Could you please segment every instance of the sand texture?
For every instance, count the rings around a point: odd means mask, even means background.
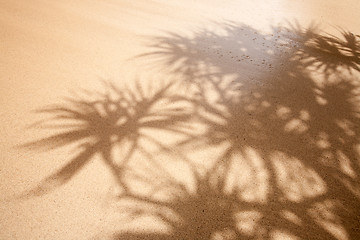
[[[77,0],[0,0],[0,240],[41,239],[68,240],[77,239],[100,240],[152,240],[319,239],[360,240],[360,2],[356,0],[271,0]]]

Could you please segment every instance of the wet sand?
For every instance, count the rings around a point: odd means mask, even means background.
[[[359,40],[360,28],[359,21],[360,3],[356,0],[341,1],[309,0],[298,2],[278,0],[267,3],[261,0],[249,1],[191,0],[177,1],[124,1],[110,0],[61,1],[28,0],[8,1],[0,0],[0,123],[2,139],[0,146],[0,239],[103,239],[116,234],[116,239],[198,239],[207,234],[191,233],[191,224],[204,221],[204,231],[208,233],[208,239],[237,239],[242,234],[260,239],[357,239],[359,197],[360,121],[359,112],[359,43],[351,48],[351,38]],[[44,194],[20,199],[16,197],[34,188],[47,177],[75,157],[82,148],[74,143],[49,150],[45,142],[25,148],[20,145],[48,137],[59,130],[37,124],[49,116],[35,112],[49,105],[65,103],[64,98],[78,94],[88,102],[96,98],[96,94],[85,95],[81,90],[98,91],[108,94],[104,81],[112,82],[122,90],[127,84],[137,91],[136,80],[143,86],[147,101],[170,82],[175,81],[165,92],[174,98],[164,98],[165,103],[148,110],[156,116],[167,106],[170,121],[161,121],[147,133],[170,149],[165,149],[144,138],[138,143],[167,170],[164,174],[154,166],[148,167],[158,172],[145,184],[138,180],[130,180],[130,186],[141,192],[127,197],[136,202],[145,195],[151,199],[149,187],[157,184],[165,188],[155,199],[171,200],[177,182],[187,190],[181,190],[198,200],[177,208],[181,217],[169,217],[169,213],[162,219],[181,219],[190,227],[177,229],[180,220],[167,223],[154,216],[156,205],[145,205],[132,215],[129,207],[121,205],[116,198],[119,181],[98,154],[69,181]],[[229,172],[221,197],[217,193],[209,199],[230,200],[226,192],[237,191],[240,209],[235,210],[238,233],[223,222],[231,221],[213,210],[220,207],[209,206],[203,210],[209,215],[191,213],[209,203],[203,200],[211,195],[211,187],[204,196],[199,190],[208,170],[215,182]],[[143,160],[151,157],[138,149],[131,156],[131,167],[147,173]],[[114,151],[113,156],[125,156],[129,142]],[[129,105],[142,101],[139,97],[127,101],[131,111],[139,111]],[[203,178],[196,183],[193,168],[202,172]],[[93,132],[106,132],[105,128],[97,126]],[[230,167],[223,166],[225,159],[229,159]],[[218,223],[220,230],[208,222]],[[190,166],[188,161],[195,162],[197,167]],[[165,125],[174,131],[166,131]]]

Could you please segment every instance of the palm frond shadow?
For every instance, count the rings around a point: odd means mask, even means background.
[[[221,29],[220,34],[206,29],[201,29],[195,32],[193,37],[185,37],[173,32],[165,32],[164,35],[150,38],[148,46],[154,50],[143,54],[136,57],[148,59],[153,62],[154,66],[165,66],[174,73],[185,75],[192,81],[209,78],[206,74],[210,72],[212,76],[224,77],[224,74],[238,74],[240,69],[247,63],[254,65],[278,69],[283,67],[273,62],[275,58],[286,56],[301,60],[303,67],[312,67],[323,72],[330,73],[342,68],[359,71],[360,59],[360,36],[340,28],[340,37],[329,34],[322,34],[320,26],[314,23],[305,28],[298,23],[287,22],[287,26],[273,26],[271,33],[265,34],[249,26],[232,22],[225,23],[214,23]]]
[[[234,160],[248,167],[237,172],[237,178],[241,179],[242,172],[250,171],[252,177],[242,182],[247,188],[236,191],[238,196],[243,191],[255,197],[258,191],[263,191],[263,198],[250,201],[239,198],[235,200],[246,211],[246,206],[261,216],[252,229],[258,230],[247,235],[234,229],[231,237],[219,237],[219,239],[271,239],[279,231],[301,239],[358,239],[360,235],[359,215],[360,203],[360,169],[359,156],[360,133],[359,70],[359,37],[347,31],[341,30],[340,37],[319,33],[319,27],[314,25],[303,29],[298,23],[286,28],[274,26],[271,34],[262,34],[251,27],[242,24],[228,23],[222,25],[223,33],[219,34],[205,30],[194,33],[194,37],[183,37],[174,33],[169,33],[164,37],[157,37],[152,39],[155,51],[141,56],[154,60],[155,64],[171,69],[175,74],[182,75],[195,90],[189,99],[193,103],[195,114],[198,120],[207,129],[204,133],[190,137],[179,143],[178,147],[202,150],[211,146],[226,145],[214,168],[225,166],[230,169]],[[197,219],[197,216],[188,214],[192,217],[181,217],[195,227],[191,229],[179,230],[179,226],[174,227],[168,239],[211,239],[212,232],[220,229],[204,230],[209,235],[201,235],[204,228],[193,223],[190,218]],[[249,73],[242,70],[250,65],[257,66],[267,65],[263,75],[255,74],[249,82]],[[209,209],[210,214],[205,216],[215,222],[218,216]],[[187,211],[174,206],[169,206],[179,214]],[[144,239],[153,239],[140,234],[132,235]],[[200,193],[196,193],[201,201],[207,201]],[[191,233],[188,237],[178,232]],[[160,217],[167,222],[172,222],[165,217]],[[185,194],[187,199],[194,197]],[[194,208],[199,205],[193,203]],[[215,198],[221,199],[222,195]]]
[[[129,214],[129,219],[139,220],[146,216],[161,222],[168,230],[162,233],[124,232],[115,235],[114,239],[273,239],[277,237],[308,239],[358,239],[360,235],[359,213],[360,205],[360,163],[359,138],[360,132],[359,73],[359,40],[357,36],[346,31],[339,32],[342,38],[319,33],[319,27],[313,26],[304,29],[298,24],[282,27],[273,26],[271,34],[264,34],[249,26],[235,23],[225,23],[217,26],[222,30],[218,33],[206,29],[195,32],[193,37],[186,37],[173,33],[151,39],[154,51],[139,56],[165,68],[185,80],[186,91],[174,93],[175,83],[170,83],[155,87],[137,82],[133,88],[120,89],[108,82],[106,92],[85,99],[71,98],[63,105],[52,106],[42,111],[51,115],[60,125],[44,125],[48,127],[61,127],[64,131],[49,137],[27,144],[28,147],[48,150],[74,144],[79,153],[64,166],[25,195],[30,196],[43,194],[67,182],[98,153],[124,191],[116,199],[121,212]],[[162,162],[142,144],[144,140],[178,160]],[[201,152],[214,147],[221,153],[212,159],[192,159],[186,152]],[[183,136],[179,141],[169,144],[156,137],[160,130]],[[145,156],[146,163],[131,164],[132,155],[136,150]],[[118,144],[128,146],[125,153],[114,155],[111,150]],[[133,207],[123,206],[124,202],[135,203]],[[178,176],[185,166],[187,170],[182,177]],[[202,131],[195,131],[195,126],[201,126]],[[139,184],[147,187],[138,188]]]
[[[332,235],[322,228],[313,218],[309,210],[320,198],[309,199],[305,204],[289,201],[284,198],[274,199],[270,202],[254,201],[247,199],[247,191],[253,191],[251,184],[245,185],[239,183],[233,184],[241,169],[231,168],[223,161],[219,160],[209,169],[201,169],[198,165],[196,168],[189,166],[192,181],[190,185],[171,179],[167,179],[169,184],[158,187],[154,179],[150,181],[154,188],[151,194],[140,194],[129,191],[118,199],[119,203],[130,200],[134,207],[119,204],[119,211],[128,216],[125,221],[129,222],[146,217],[150,217],[164,225],[167,230],[160,232],[121,232],[113,235],[113,239],[185,239],[189,240],[202,239],[271,239],[272,230],[284,231],[289,236],[294,236],[306,239],[335,239]],[[148,183],[151,178],[145,174],[142,179]],[[165,201],[158,197],[159,193],[166,194]],[[280,194],[280,188],[273,191]]]
[[[318,35],[310,40],[306,44],[306,48],[303,53],[305,58],[307,58],[310,60],[306,64],[312,65],[316,65],[317,68],[321,68],[327,72],[331,72],[338,69],[340,67],[345,67],[349,70],[353,69],[354,70],[359,71],[360,61],[360,38],[352,33],[348,31],[342,30],[341,33],[342,38],[331,35]]]
[[[27,148],[49,150],[74,144],[78,154],[62,167],[41,182],[38,186],[26,193],[24,197],[44,194],[67,182],[89,162],[95,154],[100,154],[102,160],[115,176],[118,184],[126,190],[126,186],[123,180],[123,174],[134,151],[140,151],[144,154],[151,155],[146,149],[141,146],[141,141],[148,141],[159,145],[162,149],[166,149],[166,144],[163,144],[146,131],[161,130],[183,135],[189,134],[186,122],[191,118],[191,109],[186,101],[176,94],[171,94],[171,89],[175,83],[171,82],[159,87],[150,84],[146,86],[138,81],[133,88],[128,87],[121,89],[109,82],[105,82],[106,88],[105,93],[91,92],[86,93],[87,99],[78,97],[66,99],[65,103],[51,106],[40,111],[51,116],[50,123],[46,121],[39,125],[51,129],[63,129],[60,133],[32,142],[22,145]],[[112,156],[113,148],[118,144],[126,144],[127,148],[120,156]]]

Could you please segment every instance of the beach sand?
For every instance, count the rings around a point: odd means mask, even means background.
[[[359,239],[360,173],[360,73],[360,2],[356,0],[337,1],[319,0],[290,1],[236,0],[88,0],[74,1],[16,0],[12,1],[0,0],[0,171],[0,239],[165,239],[241,239],[247,237],[258,239]],[[146,110],[156,115],[169,106],[169,121],[161,121],[146,133],[161,143],[140,138],[142,152],[136,148],[131,157],[131,167],[151,177],[145,184],[138,180],[129,180],[136,193],[127,197],[137,203],[135,207],[120,203],[119,182],[100,154],[91,155],[91,161],[68,181],[43,194],[36,186],[71,160],[84,147],[70,141],[63,147],[47,147],[48,140],[23,148],[26,143],[45,138],[60,130],[43,125],[42,121],[52,116],[35,112],[53,104],[63,104],[71,109],[64,98],[77,96],[90,102],[97,98],[95,92],[109,94],[105,82],[110,82],[122,89],[128,86],[138,92],[137,81],[144,89],[146,97],[128,98],[127,109],[141,111],[131,105],[142,100],[150,102],[155,92],[173,81],[166,94],[177,96],[163,99],[164,104]],[[119,144],[112,156],[126,156],[130,137]],[[143,163],[147,158],[156,159],[164,170]],[[151,203],[150,199],[161,199],[170,202],[171,206]],[[107,127],[95,125],[92,133],[106,132]],[[239,205],[229,214],[224,206],[230,203]],[[146,125],[139,120],[129,135]],[[224,177],[226,183],[221,190],[206,185],[219,185]],[[162,188],[158,195],[151,195],[151,186]],[[184,205],[172,197],[179,195],[189,202]],[[194,169],[204,175],[198,182],[194,176]],[[202,184],[206,184],[204,194],[200,191]],[[140,206],[144,195],[148,201]]]

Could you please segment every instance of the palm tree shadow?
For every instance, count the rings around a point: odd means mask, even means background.
[[[74,144],[78,154],[62,167],[45,179],[36,187],[23,195],[23,197],[40,196],[66,183],[88,163],[89,163],[95,154],[100,154],[103,162],[110,170],[123,190],[127,188],[123,176],[128,166],[134,151],[139,151],[148,156],[152,156],[140,143],[144,140],[158,145],[161,149],[167,149],[166,145],[152,136],[149,132],[161,130],[182,135],[188,135],[186,122],[191,116],[191,109],[186,101],[178,95],[170,93],[176,82],[170,82],[158,87],[152,85],[144,86],[137,81],[133,88],[128,87],[121,89],[109,82],[105,82],[106,89],[105,93],[93,92],[85,92],[88,99],[78,97],[67,98],[64,104],[51,106],[40,111],[51,116],[50,120],[39,123],[41,127],[53,129],[64,129],[60,133],[23,145],[25,148],[49,150]],[[112,152],[116,145],[125,145],[126,149],[118,156],[114,156]],[[95,98],[95,100],[87,100]]]
[[[224,33],[220,34],[205,30],[196,32],[192,38],[186,38],[174,33],[169,33],[164,37],[153,38],[153,47],[157,49],[153,52],[139,56],[153,59],[156,64],[171,69],[175,74],[182,75],[189,85],[195,89],[190,98],[193,103],[198,121],[206,127],[206,132],[185,140],[178,146],[202,149],[207,147],[227,144],[215,167],[224,166],[229,169],[234,158],[243,163],[244,159],[237,156],[249,156],[249,149],[257,154],[245,159],[254,176],[250,181],[254,180],[265,185],[266,204],[253,203],[253,209],[262,215],[258,229],[264,234],[259,238],[270,239],[276,230],[283,231],[304,239],[356,239],[360,238],[359,213],[360,206],[359,151],[359,128],[360,124],[359,83],[358,79],[360,42],[358,36],[342,30],[339,37],[326,34],[320,34],[314,25],[304,29],[296,23],[287,28],[274,26],[271,34],[262,34],[248,26],[229,23],[221,25]],[[254,74],[250,82],[246,68],[267,66],[263,74]],[[258,188],[248,190],[254,195]],[[241,201],[242,206],[246,206],[250,202]]]
[[[123,190],[117,199],[121,211],[129,214],[130,219],[140,220],[145,216],[161,221],[168,231],[162,233],[124,232],[115,234],[114,239],[270,239],[278,237],[309,239],[359,239],[359,228],[360,190],[359,169],[359,87],[356,73],[359,69],[359,41],[356,35],[342,30],[342,37],[319,34],[314,26],[303,30],[299,25],[273,28],[271,34],[264,34],[249,26],[233,23],[220,24],[222,34],[206,30],[198,31],[190,39],[171,32],[165,37],[152,39],[155,51],[139,56],[152,59],[157,64],[165,67],[184,79],[187,91],[174,93],[175,83],[168,83],[160,87],[146,86],[137,82],[134,87],[121,89],[108,82],[106,93],[91,93],[87,99],[71,98],[63,105],[52,106],[41,111],[51,115],[60,125],[41,124],[45,127],[59,127],[65,131],[25,145],[29,147],[49,150],[74,144],[79,153],[63,167],[51,175],[23,196],[41,195],[66,183],[76,174],[98,153]],[[199,151],[222,146],[222,153],[213,160],[207,159],[189,159],[187,155],[188,149]],[[159,152],[168,152],[181,161],[160,162],[144,145],[144,140],[157,146]],[[160,140],[155,134],[160,131],[180,135],[184,138],[172,145]],[[135,150],[144,155],[148,164],[130,164]],[[171,164],[183,164],[187,170],[182,179],[174,176],[183,169]],[[124,145],[126,150],[121,154],[113,155],[114,145]],[[193,118],[202,126],[203,131],[194,131]],[[151,190],[137,189],[137,183],[146,184]],[[133,202],[134,206],[121,206],[125,202]],[[201,162],[203,166],[194,163]]]

